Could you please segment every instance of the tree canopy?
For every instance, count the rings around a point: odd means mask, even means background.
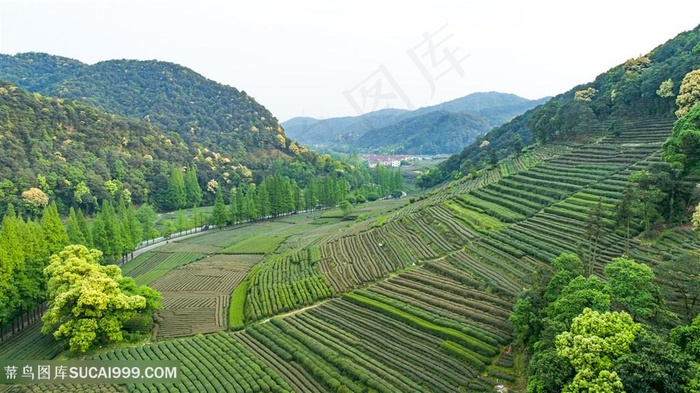
[[[49,300],[49,310],[44,314],[42,332],[51,333],[58,340],[66,340],[71,351],[86,352],[96,345],[119,342],[124,339],[122,331],[125,322],[135,317],[140,313],[148,313],[158,307],[159,294],[146,287],[136,289],[132,279],[122,277],[120,268],[115,265],[102,266],[99,262],[102,253],[98,250],[89,250],[84,246],[71,244],[58,253],[51,256],[49,265],[45,268],[45,274],[49,277],[47,289]]]

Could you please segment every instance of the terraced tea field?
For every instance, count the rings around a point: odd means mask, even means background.
[[[202,333],[209,333],[225,329],[227,325],[227,316],[231,294],[234,290],[244,279],[249,269],[260,260],[261,256],[251,255],[213,255],[171,271],[161,278],[152,283],[152,287],[163,294],[163,309],[158,312],[159,321],[153,335],[153,339],[161,340],[174,337],[187,336]]]
[[[533,271],[563,252],[577,252],[596,275],[613,258],[625,253],[656,268],[681,251],[700,247],[698,235],[683,229],[670,230],[650,245],[627,240],[613,224],[614,209],[629,175],[659,161],[659,152],[672,124],[665,120],[646,120],[631,125],[616,137],[598,131],[593,141],[575,146],[551,146],[532,149],[519,157],[506,160],[480,176],[458,180],[409,203],[405,198],[366,205],[361,219],[353,223],[317,213],[284,217],[274,221],[248,224],[187,239],[142,255],[123,267],[125,273],[164,292],[161,323],[154,337],[158,342],[133,348],[114,349],[94,356],[107,359],[181,359],[183,380],[173,385],[126,385],[128,391],[165,391],[432,392],[493,391],[496,384],[504,384],[512,391],[524,391],[523,358],[511,348],[512,330],[507,320],[518,293],[532,281]],[[595,240],[597,252],[592,254],[585,229],[588,211],[600,202],[604,211],[602,233]],[[26,351],[7,343],[0,346],[0,355],[9,348]],[[36,356],[56,354],[48,349],[36,349]]]

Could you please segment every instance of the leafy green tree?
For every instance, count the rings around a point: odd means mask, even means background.
[[[93,226],[92,230],[94,246],[100,250],[103,254],[104,258],[107,263],[113,263],[123,255],[125,247],[125,240],[121,223],[117,218],[114,207],[110,201],[103,200],[101,209],[93,218]]]
[[[255,196],[255,203],[256,209],[259,213],[260,217],[264,218],[270,215],[272,207],[270,199],[270,195],[267,184],[264,182],[262,182],[257,189]]]
[[[72,352],[86,352],[99,343],[114,343],[123,341],[122,329],[124,322],[136,316],[140,310],[146,309],[147,303],[145,296],[126,294],[118,284],[122,280],[121,271],[116,265],[102,266],[98,263],[102,252],[95,250],[91,250],[79,245],[71,245],[51,257],[49,266],[45,270],[48,280],[49,307],[43,318],[44,325],[41,330],[45,333],[52,333],[57,340],[66,340]]]
[[[92,247],[93,244],[92,235],[89,224],[83,213],[81,209],[78,209],[76,213],[76,220],[79,228],[85,240],[85,247]]]
[[[693,230],[697,231],[700,230],[700,202],[695,208],[692,217],[692,222]]]
[[[229,207],[228,216],[230,224],[234,224],[241,221],[239,194],[238,190],[236,188],[232,188],[230,192],[229,203]]]
[[[672,97],[674,96],[673,89],[674,85],[673,80],[669,78],[661,83],[657,91],[656,92],[657,95],[663,98],[667,98]]]
[[[573,280],[563,288],[556,300],[548,305],[545,311],[547,316],[550,321],[559,323],[567,327],[569,323],[586,308],[590,308],[597,311],[604,312],[610,310],[611,298],[611,291],[607,284],[595,276],[590,276],[586,278],[579,276]]]
[[[671,341],[680,347],[685,352],[692,357],[695,362],[700,362],[700,313],[693,320],[691,324],[679,326],[673,329],[670,334]]]
[[[671,135],[666,141],[663,146],[662,158],[684,174],[695,173],[700,170],[700,105],[695,105],[694,107],[688,108],[688,112],[673,125]]]
[[[175,222],[171,220],[165,220],[163,223],[162,235],[165,239],[169,239],[177,230],[177,228]]]
[[[35,221],[29,220],[23,226],[22,240],[25,257],[25,265],[23,274],[26,279],[24,286],[27,291],[21,295],[28,309],[40,303],[44,300],[46,285],[46,281],[43,270],[46,266],[48,260],[48,256],[45,245],[45,240],[43,236],[41,226]]]
[[[552,267],[554,273],[547,285],[544,292],[544,300],[548,303],[554,302],[558,297],[563,289],[576,278],[583,275],[583,263],[577,255],[565,253],[560,255],[552,261]]]
[[[340,208],[344,218],[347,218],[352,209],[352,205],[346,200],[343,200],[339,205]]]
[[[51,202],[43,211],[41,224],[43,233],[45,238],[45,244],[47,248],[47,252],[51,254],[55,253],[63,249],[69,243],[68,235],[60,219],[57,207],[55,202]]]
[[[654,282],[655,277],[653,271],[646,265],[638,263],[631,259],[621,257],[615,259],[605,267],[605,273],[609,281],[609,284],[615,303],[620,305],[624,310],[631,313],[633,318],[647,318],[653,315],[660,307],[660,301],[659,288]]]
[[[647,232],[651,229],[651,225],[660,217],[658,203],[663,199],[664,195],[662,191],[658,187],[655,176],[647,170],[644,170],[633,173],[629,178],[631,182],[635,184],[635,204],[639,206],[639,211],[642,213],[644,226]]]
[[[563,387],[573,379],[574,371],[570,363],[564,358],[558,355],[556,349],[552,347],[536,351],[531,360],[530,375],[528,379],[527,390],[528,393],[560,393]]]
[[[627,392],[652,393],[660,392],[671,393],[685,393],[684,387],[691,381],[693,375],[692,358],[681,350],[677,345],[669,342],[649,329],[643,327],[630,347],[630,352],[624,354],[614,362],[614,370],[619,376]]]
[[[676,103],[679,109],[675,113],[679,119],[688,114],[691,108],[693,108],[700,100],[700,68],[687,73],[683,78],[678,95],[676,99]]]
[[[186,231],[189,227],[188,219],[187,218],[182,210],[178,210],[176,214],[176,218],[175,220],[177,231],[180,232]]]
[[[642,326],[634,322],[629,314],[622,312],[608,312],[602,313],[587,308],[573,320],[570,330],[559,335],[555,339],[557,352],[559,356],[568,360],[576,373],[572,382],[564,387],[563,392],[582,392],[586,391],[607,392],[625,392],[624,387],[620,378],[613,368],[614,361],[625,353],[629,353],[630,348]]]
[[[22,240],[21,226],[12,205],[10,205],[2,220],[2,229],[0,232],[0,253],[0,277],[3,281],[0,285],[3,293],[0,296],[0,320],[4,322],[15,314],[22,305],[22,289],[23,283],[17,278],[23,275],[25,267],[25,258]]]
[[[133,254],[133,252],[143,239],[143,228],[141,223],[138,218],[137,211],[133,205],[129,203],[126,208],[123,214],[124,217],[122,219],[124,224],[123,227],[130,236],[128,238],[129,242],[127,245],[126,249]]]
[[[222,193],[220,188],[218,188],[217,191],[212,212],[212,221],[213,225],[217,227],[221,227],[225,226],[228,221],[227,211],[223,199]]]

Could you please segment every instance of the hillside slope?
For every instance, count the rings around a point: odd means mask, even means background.
[[[166,176],[173,166],[181,167],[191,159],[191,152],[183,140],[175,133],[165,134],[155,127],[146,123],[104,113],[94,107],[67,100],[44,97],[37,93],[31,94],[8,83],[0,81],[0,177],[0,209],[4,209],[8,203],[23,205],[18,195],[31,187],[38,187],[57,199],[60,204],[71,205],[73,201],[89,205],[93,203],[93,197],[99,200],[112,198],[106,181],[116,181],[131,192],[131,197],[135,203],[143,203],[147,189],[153,190],[159,188],[156,183],[158,176]],[[202,166],[202,178],[213,178],[213,173]],[[81,196],[77,191],[81,182],[89,191]]]
[[[619,65],[600,75],[592,82],[578,86],[555,97],[545,105],[530,110],[509,122],[491,131],[423,177],[420,183],[426,188],[444,181],[464,175],[463,170],[472,166],[481,167],[487,163],[492,150],[499,159],[513,153],[519,139],[526,145],[574,138],[579,134],[594,130],[610,134],[623,127],[625,123],[646,116],[674,119],[675,95],[685,74],[700,66],[700,25],[694,29],[680,34],[647,54]],[[663,82],[670,79],[673,83],[672,96],[663,97],[656,93]],[[481,146],[484,141],[488,141],[488,149]]]

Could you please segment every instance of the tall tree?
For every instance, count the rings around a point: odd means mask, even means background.
[[[168,179],[167,200],[167,206],[169,210],[175,210],[186,207],[187,203],[187,195],[183,176],[182,169],[178,167],[173,167]]]
[[[152,206],[147,204],[142,204],[136,212],[137,218],[141,226],[141,231],[143,239],[152,239],[157,237],[160,235],[155,227],[155,221],[157,217],[155,210]]]
[[[548,283],[544,291],[544,300],[548,303],[555,301],[563,289],[575,278],[583,275],[584,271],[583,263],[577,255],[564,253],[560,255],[552,261],[552,269],[554,270],[554,274]]]
[[[200,206],[202,202],[203,197],[203,193],[198,180],[196,169],[195,165],[188,166],[184,181],[187,203],[188,206]]]
[[[228,217],[231,225],[241,221],[240,213],[239,208],[240,210],[239,192],[237,188],[232,188],[230,192]]]
[[[679,109],[675,113],[678,118],[681,118],[686,115],[695,104],[700,101],[700,68],[687,73],[683,78],[678,95],[676,99],[676,103]]]
[[[634,216],[634,212],[633,208],[634,204],[634,192],[631,184],[625,186],[622,196],[622,198],[616,206],[615,224],[617,228],[623,228],[625,232],[625,253],[629,253],[630,231],[630,226]]]
[[[685,311],[684,320],[689,323],[697,313],[700,306],[700,255],[696,252],[687,252],[662,263],[658,269],[659,275],[667,285],[663,288],[669,288],[672,292],[667,295],[667,298],[678,297]]]
[[[631,313],[633,318],[641,317],[647,318],[654,314],[658,309],[660,305],[660,299],[659,288],[654,282],[655,277],[653,271],[646,265],[638,263],[631,259],[621,257],[615,259],[605,267],[605,273],[609,281],[609,283],[615,303],[620,305],[624,310]]]
[[[133,252],[139,244],[143,239],[143,228],[139,220],[137,215],[137,211],[133,205],[130,202],[127,206],[122,218],[123,224],[123,228],[129,233],[128,242],[126,249],[133,254]]]
[[[87,246],[85,237],[82,231],[78,222],[77,216],[73,207],[71,207],[69,212],[69,216],[66,227],[66,231],[71,244],[79,244]]]
[[[0,315],[0,317],[10,317],[22,309],[25,282],[19,278],[25,276],[25,258],[20,221],[15,214],[14,207],[10,204],[2,221],[2,229],[0,232],[0,248],[4,251],[0,253],[0,278],[8,280],[4,285],[0,285],[0,288],[6,290],[5,299],[0,296],[0,300],[7,302],[4,305],[5,311],[0,310],[1,313],[6,315]]]
[[[92,234],[88,223],[81,209],[78,209],[76,215],[76,219],[79,228],[84,238],[86,247],[92,247],[93,245]]]
[[[216,195],[212,212],[212,223],[217,227],[221,227],[225,226],[228,221],[226,207],[224,203],[221,188],[217,188]]]
[[[629,178],[635,187],[635,203],[638,205],[643,217],[643,223],[647,232],[651,229],[651,225],[660,217],[659,210],[657,205],[663,198],[663,192],[658,188],[655,176],[649,171],[644,170],[633,173]]]
[[[60,218],[57,207],[55,202],[51,202],[43,211],[41,223],[48,253],[53,254],[62,250],[69,242],[68,236]]]
[[[599,199],[597,204],[593,208],[589,209],[588,215],[586,221],[586,235],[589,245],[589,249],[588,254],[589,258],[588,267],[588,276],[592,275],[595,261],[599,245],[599,241],[604,229],[603,215],[604,211],[602,203],[602,199]]]

